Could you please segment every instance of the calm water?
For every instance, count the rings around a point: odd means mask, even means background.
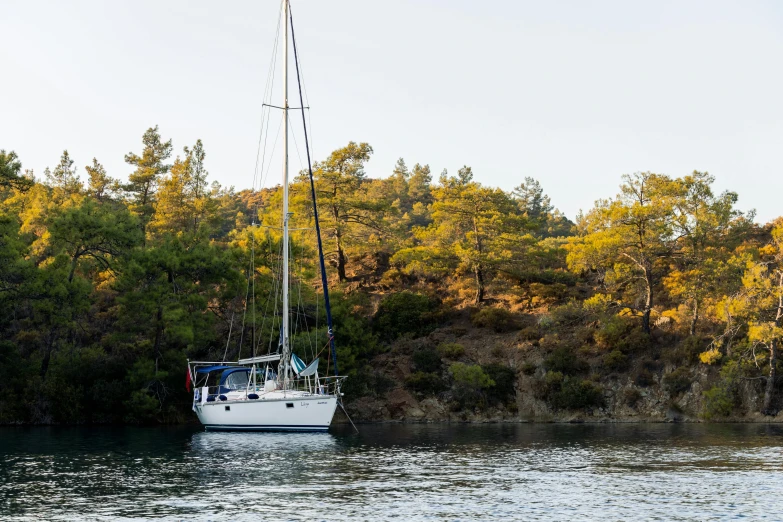
[[[195,429],[124,428],[0,428],[0,520],[125,520],[158,518],[168,520],[341,520],[662,520],[783,519],[783,425],[500,425],[478,426],[360,426],[360,436],[342,428],[329,434],[206,433]]]

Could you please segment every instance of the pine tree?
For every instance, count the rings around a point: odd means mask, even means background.
[[[103,165],[98,162],[96,158],[93,158],[93,162],[91,166],[84,166],[89,176],[87,192],[90,196],[100,202],[111,199],[113,195],[120,191],[120,187],[118,181],[108,175]]]
[[[166,173],[171,167],[164,162],[170,157],[172,150],[172,141],[163,142],[156,126],[145,131],[142,140],[144,146],[140,155],[130,152],[125,157],[125,162],[137,168],[129,176],[129,183],[126,188],[132,199],[131,209],[140,217],[142,231],[146,234],[147,225],[153,216],[156,191],[160,176]]]
[[[53,201],[58,204],[61,204],[68,200],[74,195],[78,194],[82,191],[83,187],[73,162],[67,150],[64,150],[60,160],[56,167],[51,171],[48,167],[45,171],[46,184],[52,189],[53,195]]]

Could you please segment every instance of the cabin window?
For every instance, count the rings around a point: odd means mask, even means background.
[[[225,380],[224,386],[230,389],[243,389],[247,387],[249,375],[249,372],[241,371],[235,371],[228,375]]]
[[[230,411],[230,406],[226,405],[228,406],[225,406],[225,411]]]
[[[294,403],[286,403],[286,407],[288,408],[292,408],[294,407]]]

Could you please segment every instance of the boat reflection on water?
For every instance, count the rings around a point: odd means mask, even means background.
[[[216,454],[245,459],[262,458],[272,455],[295,454],[305,451],[309,453],[323,451],[334,451],[338,445],[337,439],[333,434],[318,432],[296,432],[292,433],[278,432],[205,432],[194,433],[191,438],[191,446],[194,456],[200,455],[214,457]]]

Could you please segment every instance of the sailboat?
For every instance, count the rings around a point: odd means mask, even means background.
[[[282,0],[283,20],[285,24],[284,43],[283,105],[275,108],[283,111],[284,133],[283,149],[284,159],[282,182],[283,199],[282,210],[282,317],[279,340],[274,352],[233,361],[188,361],[187,382],[193,393],[193,410],[207,430],[276,431],[327,431],[342,397],[341,386],[345,377],[339,376],[337,364],[328,288],[315,192],[299,70],[299,62],[289,0]],[[288,74],[289,58],[289,27],[291,34],[299,91],[300,109],[305,139],[310,185],[327,324],[328,345],[331,356],[334,376],[320,375],[318,356],[307,364],[291,350],[290,265],[290,224],[292,215],[289,211],[289,157],[288,148],[289,126]],[[251,226],[256,226],[255,217]]]

